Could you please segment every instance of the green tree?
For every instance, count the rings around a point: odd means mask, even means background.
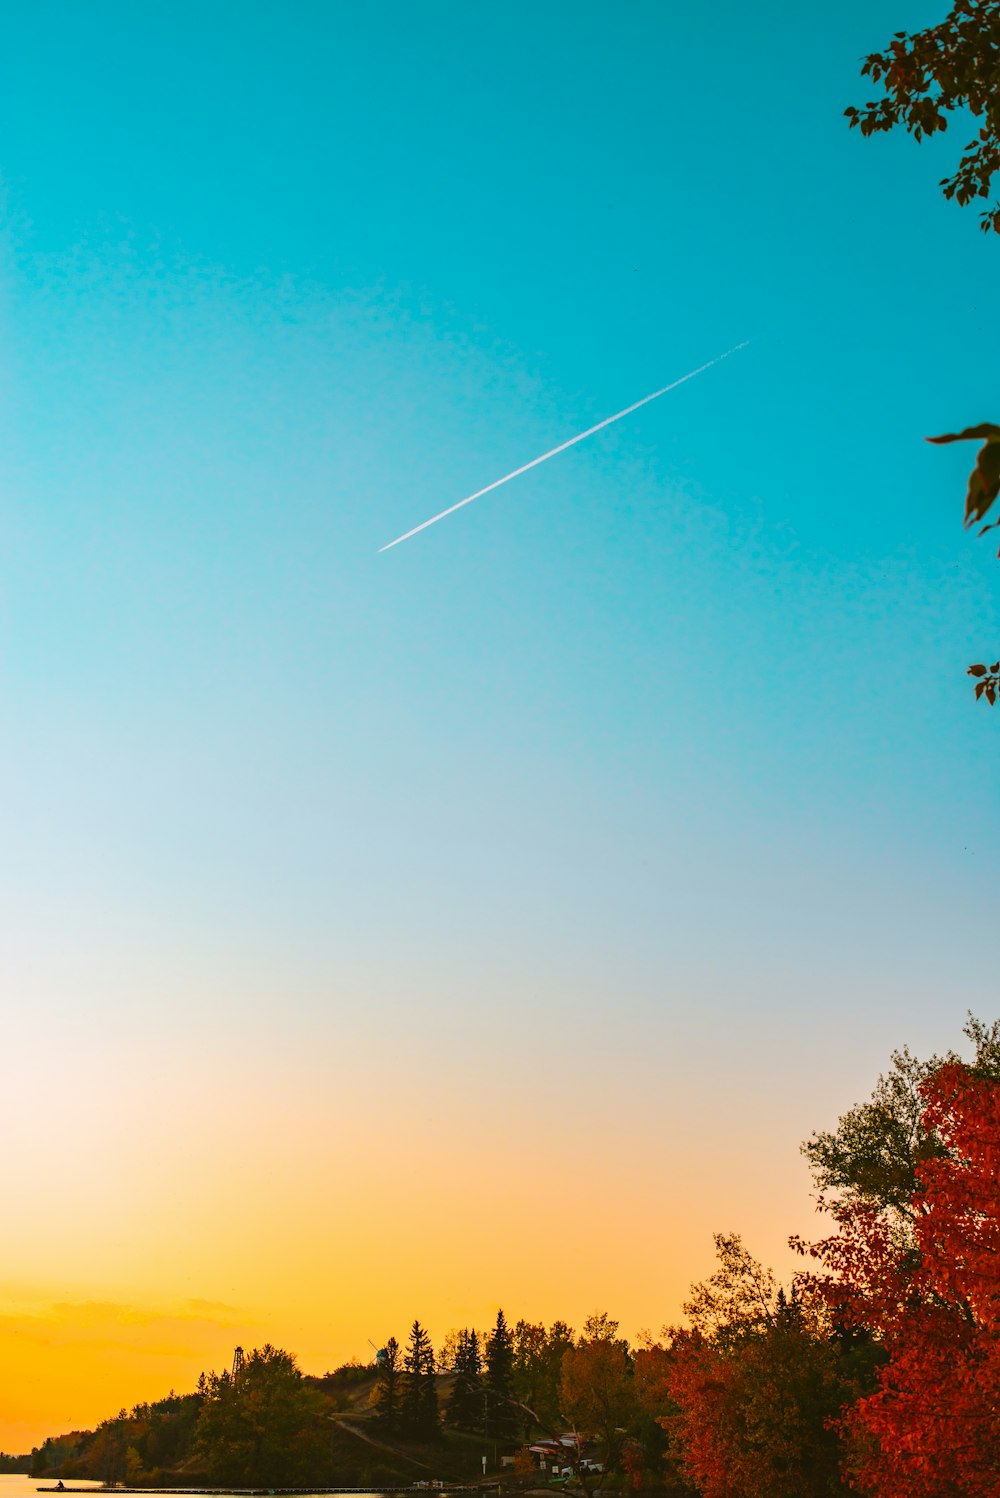
[[[737,1234],[715,1234],[714,1241],[719,1267],[707,1280],[692,1286],[689,1299],[682,1307],[696,1333],[724,1347],[734,1345],[773,1323],[778,1286],[771,1271],[754,1259]]]
[[[520,1414],[514,1402],[513,1389],[514,1343],[503,1310],[499,1309],[494,1327],[487,1337],[485,1352],[485,1377],[487,1396],[485,1403],[486,1432],[487,1438],[506,1443],[515,1439],[520,1423]]]
[[[47,1438],[41,1446],[33,1449],[30,1458],[30,1475],[34,1477],[60,1474],[68,1464],[78,1456],[87,1440],[92,1441],[97,1433],[77,1431]]]
[[[227,1485],[288,1486],[317,1480],[323,1476],[328,1447],[320,1422],[322,1398],[305,1384],[292,1354],[267,1344],[252,1351],[235,1377],[227,1371],[209,1374],[203,1381],[203,1402],[197,1425],[197,1444],[206,1460],[211,1481]]]
[[[440,1426],[434,1370],[434,1352],[428,1334],[416,1318],[411,1329],[404,1365],[404,1385],[401,1409],[402,1427],[409,1439],[425,1441],[434,1439],[440,1435]]]
[[[563,1357],[566,1350],[574,1345],[574,1331],[565,1321],[555,1320],[547,1330],[543,1323],[533,1324],[520,1319],[512,1332],[513,1360],[511,1380],[513,1395],[525,1439],[529,1439],[537,1427],[548,1433],[558,1430],[563,1424],[560,1408],[560,1393]]]
[[[453,1366],[454,1378],[447,1410],[447,1420],[450,1425],[462,1430],[473,1431],[480,1429],[482,1424],[483,1388],[481,1359],[478,1334],[474,1328],[465,1328],[458,1333],[455,1347]]]
[[[165,1399],[133,1409],[133,1417],[142,1417],[144,1432],[136,1443],[145,1466],[148,1482],[151,1475],[175,1468],[190,1455],[194,1440],[196,1424],[202,1401],[198,1394],[178,1395],[172,1392]]]
[[[136,1445],[128,1445],[125,1454],[124,1469],[125,1481],[128,1486],[133,1486],[139,1483],[145,1471],[144,1465]]]
[[[454,1372],[460,1341],[467,1328],[452,1328],[446,1334],[437,1351],[437,1366],[439,1372]]]
[[[917,1166],[935,1153],[935,1142],[925,1131],[921,1121],[925,1106],[919,1091],[920,1084],[940,1066],[942,1059],[936,1056],[921,1062],[905,1047],[892,1053],[890,1070],[879,1077],[870,1099],[844,1112],[834,1130],[816,1132],[801,1146],[818,1189],[909,1218],[917,1183]]]
[[[545,1427],[556,1419],[558,1407],[558,1388],[561,1365],[561,1351],[554,1360],[549,1336],[543,1323],[535,1324],[519,1319],[513,1330],[512,1390],[514,1397],[522,1407],[521,1416],[524,1439],[529,1440],[537,1423]]]
[[[619,1464],[624,1439],[636,1413],[636,1406],[632,1363],[627,1343],[618,1337],[619,1323],[601,1312],[588,1317],[578,1343],[564,1351],[559,1400],[563,1413],[583,1439],[598,1440],[606,1471]]]
[[[401,1351],[397,1338],[390,1336],[384,1350],[384,1357],[380,1359],[376,1395],[376,1409],[377,1417],[388,1433],[392,1434],[397,1430],[400,1419],[401,1391]]]
[[[680,1474],[675,1456],[669,1452],[667,1431],[672,1417],[680,1412],[670,1392],[669,1382],[674,1360],[673,1350],[643,1331],[640,1335],[640,1345],[633,1355],[633,1380],[636,1411],[624,1452],[624,1464],[635,1485],[644,1487],[665,1484],[669,1492],[689,1491]]]
[[[945,1152],[940,1140],[925,1128],[922,1119],[926,1106],[920,1092],[921,1085],[944,1065],[959,1060],[954,1051],[921,1062],[905,1047],[892,1053],[890,1070],[879,1078],[870,1098],[843,1114],[834,1130],[817,1132],[801,1146],[820,1194],[833,1193],[838,1199],[886,1212],[904,1232],[911,1223],[919,1190],[918,1165]],[[962,1031],[973,1047],[972,1073],[981,1078],[1000,1080],[1000,1020],[989,1025],[970,1014]]]
[[[127,1410],[123,1409],[114,1417],[102,1422],[97,1428],[85,1451],[81,1453],[88,1476],[93,1480],[99,1480],[107,1486],[113,1486],[122,1481],[126,1474],[126,1453],[132,1437],[132,1427]]]

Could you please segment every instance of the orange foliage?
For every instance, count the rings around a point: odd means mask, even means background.
[[[913,1243],[900,1242],[884,1219],[859,1207],[837,1208],[841,1233],[806,1250],[823,1263],[826,1273],[816,1281],[842,1315],[880,1336],[889,1357],[876,1392],[858,1401],[843,1417],[842,1428],[855,1442],[854,1474],[859,1487],[882,1498],[936,1498],[945,1493],[961,1493],[964,1498],[994,1498],[1000,1491],[996,1454],[1000,1446],[1000,1412],[995,1393],[1000,1384],[1000,1084],[979,1078],[959,1063],[949,1063],[921,1086],[925,1100],[924,1127],[935,1131],[949,1153],[919,1165]]]
[[[533,1476],[537,1469],[537,1464],[534,1456],[528,1447],[519,1448],[514,1454],[513,1467],[515,1475],[520,1478],[527,1478]]]
[[[737,1345],[722,1345],[697,1331],[676,1333],[669,1387],[679,1413],[663,1420],[679,1452],[681,1469],[704,1498],[816,1498],[836,1491],[837,1443],[828,1421],[850,1394],[829,1338],[817,1335],[794,1311],[779,1315],[772,1326]]]

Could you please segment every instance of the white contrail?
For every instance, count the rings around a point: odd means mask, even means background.
[[[662,388],[648,395],[532,460],[418,525],[379,549],[380,554],[417,534],[468,504],[562,452],[590,436],[681,385],[748,345],[747,339]]]

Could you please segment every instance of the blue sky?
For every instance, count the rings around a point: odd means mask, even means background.
[[[105,1084],[137,1068],[177,1079],[198,1049],[237,1090],[262,1068],[294,1090],[333,1076],[373,1095],[416,1072],[475,1112],[490,1076],[522,1077],[516,1108],[544,1136],[579,1078],[610,1155],[630,1152],[636,1108],[650,1149],[677,1139],[719,1193],[692,1217],[699,1243],[732,1222],[726,1182],[775,1193],[765,1248],[781,1244],[806,1189],[796,1145],[863,1094],[894,1044],[954,1044],[967,1006],[992,1018],[991,906],[999,820],[990,780],[997,722],[972,702],[964,666],[997,652],[996,563],[960,526],[968,451],[927,448],[923,435],[996,416],[997,243],[937,191],[966,127],[919,148],[906,138],[863,142],[845,123],[863,52],[938,17],[932,6],[457,5],[41,4],[1,19],[3,586],[0,615],[5,963],[24,1055],[63,1083],[80,1071]],[[376,549],[434,512],[746,337],[752,346],[656,403],[384,556]],[[670,1273],[695,1274],[688,1243]]]

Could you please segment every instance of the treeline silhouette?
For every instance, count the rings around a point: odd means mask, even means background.
[[[269,1486],[413,1480],[429,1462],[442,1477],[480,1475],[483,1454],[494,1472],[512,1454],[520,1471],[536,1465],[522,1450],[534,1437],[551,1438],[568,1426],[588,1432],[575,1447],[560,1447],[560,1465],[573,1465],[601,1450],[603,1467],[614,1466],[622,1445],[621,1421],[629,1417],[634,1358],[616,1323],[603,1313],[589,1318],[579,1336],[562,1320],[548,1327],[520,1320],[511,1328],[502,1309],[488,1333],[469,1327],[453,1332],[438,1355],[419,1319],[413,1322],[405,1346],[393,1336],[370,1364],[352,1362],[320,1377],[303,1376],[292,1353],[267,1345],[253,1350],[236,1368],[201,1375],[196,1391],[121,1411],[92,1430],[51,1437],[30,1454],[32,1476],[86,1479],[137,1486],[186,1485],[198,1479],[225,1486]],[[652,1421],[648,1431],[657,1461],[666,1440]],[[594,1396],[615,1414],[612,1420],[598,1418]],[[593,1377],[604,1378],[600,1394]]]
[[[376,1485],[480,1474],[482,1462],[512,1484],[644,1489],[717,1498],[823,1498],[853,1490],[877,1498],[923,1498],[999,1492],[1000,1419],[994,1394],[1000,1383],[1000,1020],[988,1027],[971,1015],[964,1031],[974,1053],[970,1063],[951,1053],[924,1061],[898,1050],[870,1098],[802,1146],[833,1231],[815,1244],[794,1241],[804,1269],[783,1287],[734,1234],[716,1236],[717,1269],[690,1292],[684,1323],[630,1344],[608,1313],[592,1314],[578,1334],[566,1323],[509,1322],[502,1309],[490,1329],[457,1328],[436,1353],[425,1326],[415,1319],[404,1344],[392,1336],[373,1362],[351,1362],[321,1377],[304,1377],[291,1353],[269,1346],[255,1349],[230,1370],[202,1375],[195,1391],[124,1411],[95,1429],[52,1438],[31,1454],[31,1473],[145,1485],[210,1483],[229,1486]]]

